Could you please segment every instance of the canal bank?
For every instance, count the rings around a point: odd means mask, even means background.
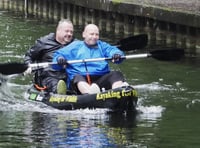
[[[6,82],[3,82],[0,88],[0,142],[1,148],[58,148],[83,147],[126,148],[199,148],[200,143],[199,138],[200,129],[199,125],[200,121],[199,114],[200,116],[200,93],[199,86],[200,60],[183,61],[173,62],[163,62],[150,58],[143,58],[139,59],[130,59],[124,60],[121,64],[111,65],[113,70],[120,70],[126,78],[127,82],[135,87],[138,92],[139,101],[137,106],[138,114],[134,116],[131,112],[126,114],[115,113],[100,109],[90,109],[71,111],[59,111],[42,104],[26,100],[24,94],[31,84],[32,76],[28,77],[21,75],[15,75],[7,77]],[[24,19],[20,16],[9,13],[0,11],[0,28],[1,32],[0,41],[0,59],[1,63],[23,61],[23,56],[27,49],[33,45],[36,38],[55,29],[54,24],[50,24],[46,26],[44,22],[40,22],[35,19]],[[108,35],[104,40],[112,40]]]
[[[84,25],[88,23],[94,23],[98,25],[101,30],[108,32],[127,35],[134,34],[147,33],[149,38],[150,42],[156,42],[159,40],[165,40],[166,44],[175,42],[177,46],[185,48],[198,49],[194,52],[199,52],[200,47],[199,43],[200,24],[199,2],[196,0],[192,0],[189,2],[183,0],[179,3],[178,0],[170,1],[169,0],[164,2],[157,0],[142,1],[140,0],[111,0],[69,0],[1,0],[0,4],[0,8],[5,10],[14,11],[19,11],[24,12],[26,17],[30,15],[40,19],[45,20],[57,22],[61,18],[69,18],[73,21],[74,25]],[[163,36],[166,31],[170,32],[171,36]]]

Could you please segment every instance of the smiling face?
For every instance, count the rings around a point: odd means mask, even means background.
[[[90,24],[86,26],[82,34],[83,37],[86,44],[91,45],[95,45],[99,39],[99,30],[97,26],[93,24]]]
[[[64,20],[60,21],[57,27],[56,32],[56,39],[59,43],[64,44],[66,44],[72,41],[73,37],[74,27],[73,29],[73,24],[68,20]]]

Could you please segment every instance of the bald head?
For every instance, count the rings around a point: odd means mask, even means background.
[[[95,45],[99,39],[99,28],[94,24],[89,24],[87,25],[86,25],[82,35],[86,44],[91,45]]]
[[[84,31],[85,32],[91,31],[92,30],[99,31],[98,27],[94,24],[89,24],[85,26]]]

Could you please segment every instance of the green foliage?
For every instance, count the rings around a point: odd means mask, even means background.
[[[121,0],[112,0],[112,3],[115,4],[119,4],[123,1]]]

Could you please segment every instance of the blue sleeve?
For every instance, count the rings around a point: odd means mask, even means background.
[[[75,41],[74,41],[68,45],[56,51],[53,56],[53,62],[56,63],[57,63],[57,59],[60,57],[62,57],[66,59],[67,60],[71,60],[75,57],[72,53],[72,51],[74,51],[78,50],[80,45],[81,45],[82,41],[78,40],[77,40]],[[63,66],[57,64],[53,64],[52,67],[52,68],[56,70],[60,70],[63,69]],[[76,55],[76,52],[75,53]]]
[[[113,46],[105,42],[101,41],[99,41],[100,46],[102,47],[102,51],[104,52],[104,56],[107,57],[111,57],[115,54],[120,54],[122,57],[124,54],[124,52],[120,50],[120,49],[115,46]]]
[[[62,48],[56,51],[53,56],[53,63],[57,63],[58,56],[59,57],[63,57],[67,60],[64,55],[65,54],[64,51],[65,51],[67,47],[63,47],[65,48]],[[53,64],[52,67],[52,68],[56,70],[60,70],[63,69],[63,66],[57,64]]]
[[[120,50],[120,49],[115,46],[113,46],[105,42],[99,41],[99,43],[102,49],[102,53],[103,52],[105,57],[111,57],[115,54],[120,54],[118,55],[124,56],[124,52]],[[121,63],[123,60],[122,58],[122,60],[116,63],[117,64]]]

